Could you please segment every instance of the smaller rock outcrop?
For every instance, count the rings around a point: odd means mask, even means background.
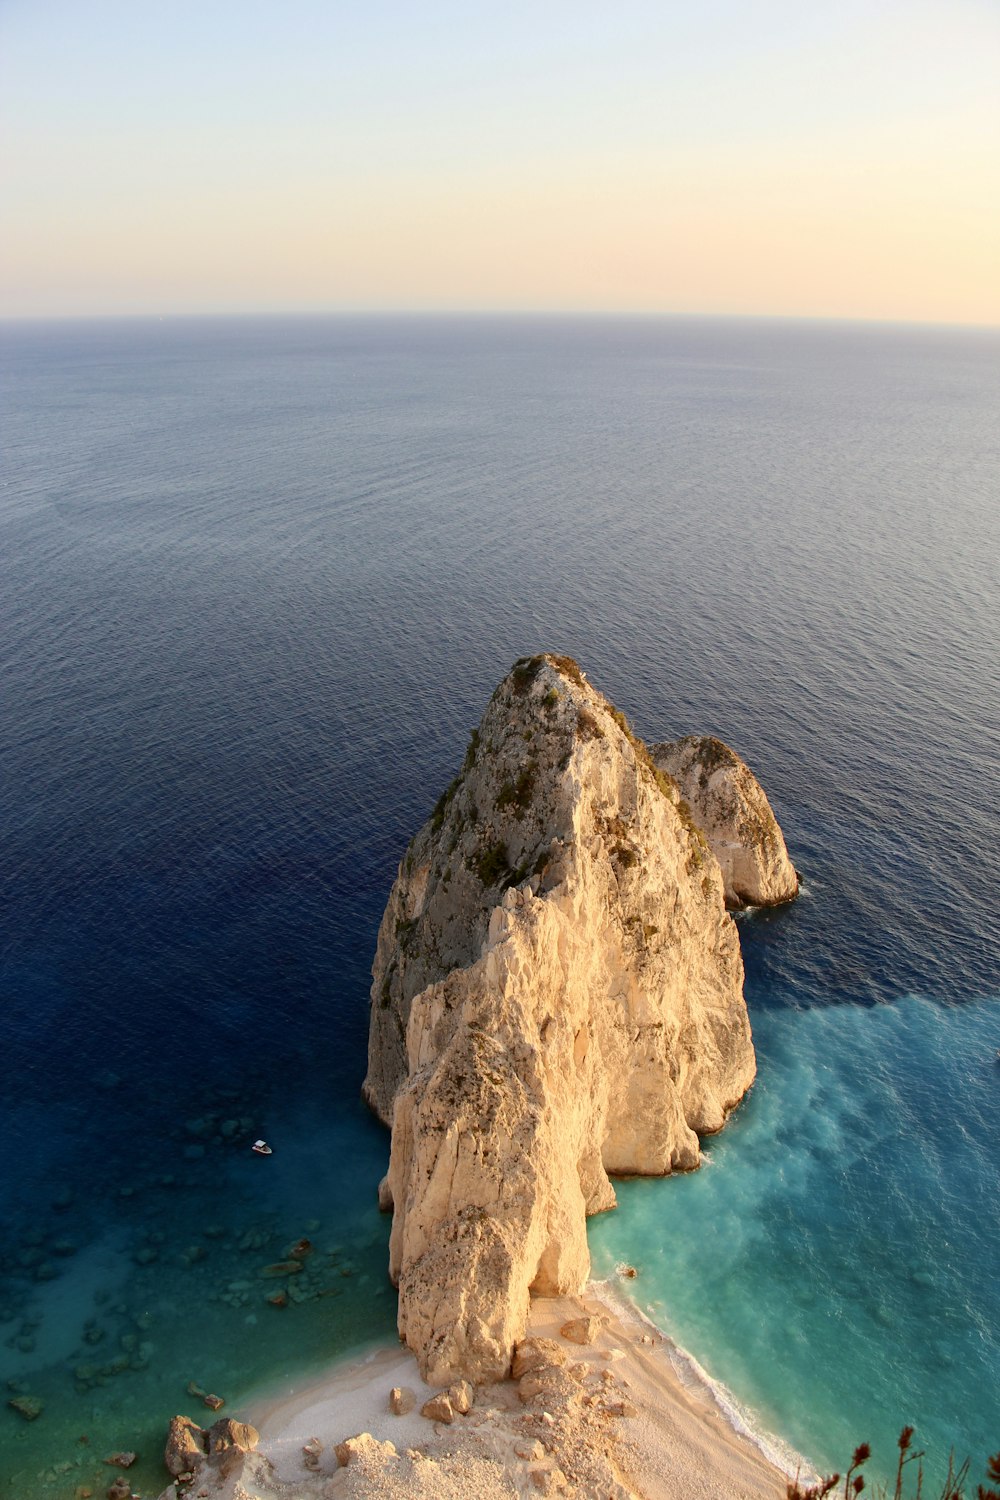
[[[655,765],[675,780],[696,824],[701,829],[722,871],[727,907],[780,905],[793,900],[798,892],[798,876],[790,860],[780,828],[761,785],[745,762],[726,744],[714,736],[689,736],[674,742],[651,744],[649,750]]]

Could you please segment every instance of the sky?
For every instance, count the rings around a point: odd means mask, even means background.
[[[1000,0],[504,0],[170,0],[0,0],[0,317],[303,311],[448,310],[734,314],[1000,324]]]

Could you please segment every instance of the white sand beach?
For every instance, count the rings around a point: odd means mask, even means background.
[[[434,1392],[419,1379],[415,1358],[402,1348],[383,1349],[335,1369],[329,1377],[252,1404],[245,1414],[260,1432],[259,1451],[226,1478],[207,1466],[189,1492],[233,1500],[304,1500],[308,1497],[420,1497],[424,1500],[502,1500],[550,1495],[650,1500],[782,1500],[787,1476],[731,1425],[707,1390],[689,1389],[672,1366],[667,1341],[640,1322],[622,1316],[592,1287],[583,1298],[535,1299],[527,1336],[554,1341],[565,1361],[533,1396],[513,1379],[479,1389],[471,1411],[447,1424],[422,1417],[420,1407]],[[592,1343],[582,1346],[560,1336],[566,1322],[588,1315],[601,1321]],[[392,1387],[408,1387],[415,1395],[414,1409],[400,1417],[390,1412],[389,1395]],[[334,1445],[363,1432],[371,1436],[346,1466],[340,1466]],[[302,1450],[312,1448],[311,1469]]]

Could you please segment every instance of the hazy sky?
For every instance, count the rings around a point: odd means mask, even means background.
[[[864,317],[1000,324],[1000,0],[533,0],[455,0],[0,0],[0,315],[315,309],[591,309]]]

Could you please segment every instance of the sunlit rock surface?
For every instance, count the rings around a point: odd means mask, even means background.
[[[408,849],[383,916],[375,959],[366,1099],[392,1130],[391,1162],[382,1200],[394,1206],[390,1270],[399,1287],[399,1328],[429,1381],[443,1386],[459,1374],[480,1382],[505,1373],[524,1327],[530,1293],[578,1293],[589,1275],[585,1216],[615,1206],[609,1174],[659,1174],[698,1166],[699,1134],[716,1131],[752,1083],[755,1067],[736,929],[726,910],[720,866],[671,778],[656,767],[623,718],[568,658],[545,656],[521,660],[495,691],[458,775]]]
[[[675,779],[695,821],[703,832],[722,869],[727,904],[731,907],[784,904],[798,895],[798,877],[787,852],[783,835],[760,783],[743,760],[728,746],[713,736],[689,736],[678,741],[650,745],[650,753],[657,766]]]

